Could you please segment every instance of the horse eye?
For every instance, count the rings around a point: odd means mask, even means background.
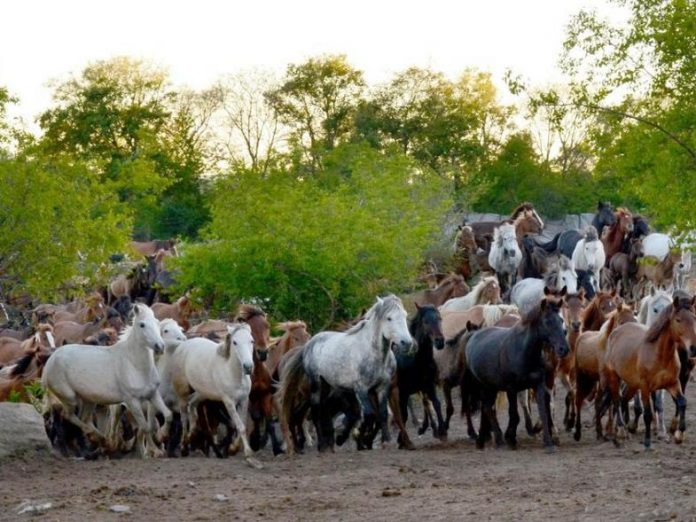
[[[164,333],[167,333],[170,332],[166,329],[165,328]]]
[[[233,345],[237,346],[237,342],[235,341],[233,341]]]
[[[392,318],[390,317],[387,318],[388,321],[392,321]]]
[[[145,324],[144,322],[140,322],[139,325],[141,328],[145,328]]]
[[[654,308],[653,312],[654,310],[654,313],[658,313],[658,309]]]

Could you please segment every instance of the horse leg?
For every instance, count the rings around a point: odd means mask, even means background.
[[[448,382],[444,382],[442,386],[445,399],[446,407],[444,426],[446,431],[449,431],[450,420],[453,415],[454,411],[452,396],[452,387]]]
[[[242,442],[244,454],[248,464],[259,469],[263,466],[252,457],[253,453],[248,441],[247,437],[245,424],[240,413],[241,412],[246,416],[248,408],[248,397],[243,397],[236,405],[234,400],[228,396],[224,396],[222,401],[230,417],[231,422],[237,434],[237,436]]]
[[[469,389],[468,381],[467,382],[464,378],[460,384],[461,400],[461,415],[466,417],[467,427],[467,434],[470,440],[477,440],[477,435],[472,418],[472,410],[475,409],[475,402],[473,398],[472,390]],[[446,422],[445,426],[447,426]],[[451,401],[451,394],[450,399]]]
[[[651,395],[647,388],[643,388],[641,391],[641,396],[644,403],[643,413],[643,417],[645,426],[644,445],[646,450],[651,450],[651,437],[652,435],[651,424],[653,416],[652,412]]]
[[[433,427],[434,435],[441,440],[447,440],[447,431],[441,408],[441,404],[437,395],[434,382],[432,382],[427,385],[425,392],[426,396],[429,398],[432,410],[433,408],[438,422],[437,430]]]
[[[683,393],[679,380],[675,385],[671,386],[668,390],[675,402],[679,415],[678,429],[674,433],[674,437],[675,443],[679,444],[683,442],[683,438],[686,427],[685,418],[686,402],[687,404],[686,398]]]
[[[413,402],[412,397],[409,396],[408,403],[408,408],[409,412],[414,428],[419,429],[421,423],[417,417],[415,409]]]
[[[405,425],[408,419],[408,410],[409,396],[401,391],[398,386],[393,386],[390,395],[390,404],[399,433],[397,437],[397,441],[399,449],[415,449],[413,444],[408,435]]]
[[[137,446],[143,458],[150,456],[146,450],[145,441],[147,439],[152,448],[157,446],[153,438],[153,432],[150,428],[150,425],[143,412],[143,406],[141,401],[137,398],[131,397],[125,403],[128,409],[135,419],[138,428],[137,441]]]
[[[376,390],[377,396],[378,416],[381,434],[381,442],[383,446],[391,441],[391,437],[388,419],[388,407],[391,385],[391,380],[382,383],[380,387]]]
[[[535,427],[532,420],[529,402],[529,390],[525,390],[517,393],[517,399],[522,409],[524,417],[526,430],[529,436],[534,436],[538,431]]]
[[[486,403],[485,413],[489,416],[489,422],[495,438],[495,443],[497,448],[501,447],[504,444],[502,431],[497,420],[497,413],[495,409],[495,404],[497,397],[497,392],[493,392],[490,397],[485,397],[484,400]]]
[[[360,405],[356,398],[352,397],[348,402],[347,406],[344,413],[344,418],[342,430],[339,433],[336,438],[336,445],[342,446],[349,438],[356,424],[360,421],[361,415]]]
[[[322,383],[314,379],[311,379],[310,388],[310,414],[317,434],[318,444],[318,450],[321,452],[326,451],[327,447],[327,442],[322,427]]]
[[[622,414],[624,414],[629,421],[626,426],[627,431],[632,434],[636,433],[638,424],[640,417],[644,412],[644,406],[642,403],[641,398],[634,390],[627,389],[622,401]],[[628,402],[631,398],[632,395],[634,400],[633,403],[634,419],[630,421],[629,416]],[[649,408],[649,403],[646,403],[645,408]]]
[[[491,427],[490,420],[490,415],[487,409],[488,407],[486,402],[483,399],[481,402],[481,408],[480,423],[478,435],[476,441],[476,445],[478,449],[484,449],[486,441],[490,438]]]
[[[543,435],[543,442],[544,446],[549,452],[553,451],[553,442],[551,434],[551,420],[550,409],[548,408],[550,395],[544,380],[538,384],[536,391],[536,397],[538,410],[542,425]]]
[[[155,414],[155,410],[164,417],[164,424],[157,434],[156,441],[160,443],[165,440],[168,435],[172,421],[173,416],[171,410],[166,406],[162,397],[159,391],[155,391],[155,393],[148,403],[148,412],[151,417],[151,427],[152,433],[156,433],[158,430]]]
[[[505,439],[508,445],[512,449],[517,449],[517,442],[516,437],[517,429],[520,419],[518,408],[516,393],[512,391],[507,392],[509,415],[509,423],[505,433]]]

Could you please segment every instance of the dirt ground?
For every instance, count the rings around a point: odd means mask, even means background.
[[[302,456],[273,458],[269,448],[257,454],[264,467],[260,470],[252,469],[238,456],[223,460],[201,457],[147,460],[131,458],[87,462],[48,457],[0,462],[0,520],[19,520],[38,516],[33,514],[17,515],[23,506],[51,503],[51,507],[37,517],[43,520],[253,520],[264,518],[271,520],[473,520],[696,520],[696,407],[687,408],[687,435],[684,445],[655,441],[653,452],[644,452],[639,434],[619,448],[595,440],[592,429],[585,431],[583,440],[578,443],[567,433],[561,433],[561,445],[555,454],[545,454],[539,439],[529,438],[519,430],[519,450],[488,448],[480,452],[464,435],[462,422],[455,416],[449,442],[435,441],[429,433],[420,438],[413,435],[419,449],[410,452],[389,448],[363,452],[341,448],[334,454],[319,455],[313,447]],[[110,512],[112,505],[125,505],[131,510],[127,515]],[[696,405],[696,386],[692,384],[687,394],[691,405]],[[592,414],[586,407],[585,417],[589,423]]]

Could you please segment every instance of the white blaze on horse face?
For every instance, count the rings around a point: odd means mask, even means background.
[[[533,215],[537,220],[539,223],[541,229],[543,230],[544,228],[544,223],[543,221],[535,209],[532,210]]]
[[[55,348],[55,341],[53,336],[51,332],[47,330],[46,332],[45,330],[45,334],[49,344],[50,348]]]
[[[161,353],[164,348],[164,342],[161,336],[160,331],[159,321],[155,318],[153,313],[149,307],[141,304],[134,305],[134,318],[133,327],[138,333],[138,337],[145,342],[148,348],[152,349],[157,353]]]
[[[251,327],[247,324],[245,324],[237,328],[228,326],[228,333],[233,334],[230,341],[231,347],[245,374],[251,374],[254,365],[253,360],[254,341],[251,332]]]

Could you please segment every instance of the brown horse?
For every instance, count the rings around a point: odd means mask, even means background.
[[[539,234],[545,226],[542,220],[531,203],[526,202],[519,205],[512,213],[508,220],[500,221],[483,221],[470,224],[474,234],[476,242],[483,250],[488,251],[493,237],[494,229],[505,223],[510,222],[515,223],[520,217],[525,218],[519,221],[520,225],[518,230],[516,226],[518,241],[527,233]]]
[[[465,296],[470,290],[469,286],[465,283],[464,277],[458,274],[451,274],[444,278],[435,289],[427,289],[420,292],[412,299],[418,305],[430,304],[438,308],[448,300],[452,298]]]
[[[657,289],[665,289],[669,287],[673,284],[674,274],[674,269],[682,260],[682,253],[678,250],[672,250],[661,262],[652,257],[644,257],[638,262],[637,279],[639,282],[646,280],[652,283],[653,287]]]
[[[616,310],[618,302],[617,296],[617,292],[615,289],[611,291],[599,291],[583,312],[581,330],[583,332],[599,330],[606,320],[610,313]]]
[[[633,221],[633,217],[630,211],[624,208],[618,208],[615,212],[616,222],[612,225],[607,227],[602,235],[601,240],[603,244],[606,257],[605,264],[608,268],[612,256],[622,251],[627,237],[633,230],[634,225]]]
[[[14,393],[18,394],[19,399],[23,402],[29,402],[30,398],[26,389],[26,385],[41,378],[41,374],[46,362],[51,354],[51,350],[48,350],[39,343],[33,343],[24,354],[5,367],[0,372],[0,402],[7,401]]]
[[[269,354],[266,363],[269,372],[277,381],[278,377],[278,366],[283,356],[288,352],[294,348],[305,344],[311,336],[308,331],[305,321],[288,321],[277,325],[277,328],[284,332],[282,336],[272,342],[269,348]]]
[[[105,305],[103,296],[97,292],[88,295],[85,301],[86,304],[74,312],[67,310],[57,310],[53,315],[53,320],[55,323],[63,321],[71,321],[83,324],[91,322],[104,316]]]
[[[567,331],[567,338],[570,351],[569,356],[558,359],[552,353],[548,356],[555,358],[556,362],[553,374],[559,377],[566,390],[564,420],[564,424],[569,432],[573,425],[576,413],[574,406],[575,359],[574,354],[576,342],[581,333],[582,317],[586,303],[584,292],[582,288],[579,293],[575,295],[568,295],[564,296],[562,312]]]
[[[0,365],[5,365],[22,356],[26,353],[33,351],[38,347],[48,350],[55,348],[55,344],[54,331],[52,326],[48,324],[41,324],[37,329],[35,334],[24,340],[20,340],[10,337],[0,337]]]
[[[173,319],[186,330],[188,330],[190,326],[189,319],[193,311],[193,306],[187,293],[174,303],[173,304],[159,303],[154,303],[151,308],[155,316],[159,321],[168,318]]]
[[[467,225],[460,225],[455,240],[455,251],[452,262],[455,272],[467,279],[482,271],[492,271],[488,262],[486,249],[481,248],[477,243],[472,227]]]
[[[186,334],[188,338],[195,337],[205,337],[215,341],[220,341],[225,337],[227,330],[227,326],[232,324],[232,323],[220,320],[206,320],[188,329]]]
[[[102,329],[108,327],[108,323],[100,318],[94,321],[86,324],[79,323],[72,321],[62,321],[56,322],[54,326],[56,343],[58,347],[68,344],[83,344],[87,338],[97,335]]]
[[[254,367],[251,378],[252,382],[248,409],[253,425],[249,433],[249,444],[255,452],[265,446],[267,438],[270,434],[274,456],[283,453],[282,442],[277,413],[273,399],[274,388],[270,372],[264,363],[267,359],[270,342],[270,326],[265,313],[258,306],[244,304],[239,307],[235,320],[245,322],[250,325],[255,345],[254,354]]]
[[[160,250],[170,251],[176,256],[176,239],[160,240],[155,239],[147,242],[131,241],[130,245],[133,250],[146,257],[149,256],[154,256]]]
[[[618,308],[611,312],[607,319],[598,331],[589,330],[581,332],[575,344],[574,366],[575,370],[575,427],[574,437],[578,442],[581,437],[581,410],[584,400],[594,393],[599,380],[604,358],[607,339],[614,329],[628,322],[637,322],[631,307],[621,303]],[[601,422],[601,418],[597,415],[596,420],[597,438],[601,440],[603,436]]]
[[[681,366],[678,351],[681,345],[691,350],[691,356],[696,345],[696,314],[691,310],[696,298],[690,303],[685,303],[679,297],[675,297],[674,302],[663,310],[656,321],[650,328],[638,323],[623,325],[610,334],[607,344],[605,363],[602,379],[604,393],[602,409],[606,410],[612,401],[618,416],[618,427],[623,430],[624,424],[620,406],[620,385],[622,381],[627,387],[622,401],[627,402],[639,391],[644,408],[645,437],[644,443],[647,450],[651,447],[651,424],[653,415],[652,410],[651,393],[661,389],[666,389],[674,399],[679,411],[679,425],[673,436],[676,443],[681,444],[686,427],[685,420],[686,401],[679,378]]]

